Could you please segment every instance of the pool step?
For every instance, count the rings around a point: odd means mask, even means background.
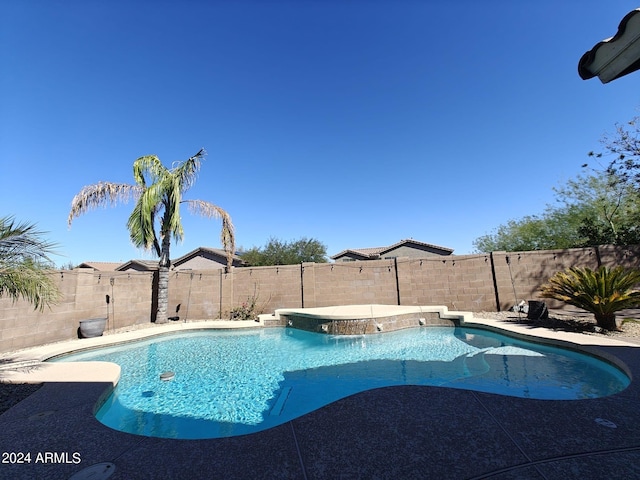
[[[279,416],[281,413],[292,389],[292,387],[283,387],[279,396],[270,412],[270,416]]]

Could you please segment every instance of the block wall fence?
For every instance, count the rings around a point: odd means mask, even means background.
[[[185,320],[228,318],[229,311],[255,297],[261,312],[268,313],[280,308],[317,307],[344,304],[442,305],[457,311],[498,311],[507,309],[521,300],[539,300],[538,289],[552,275],[571,266],[596,268],[600,265],[640,268],[640,246],[602,246],[590,248],[521,252],[494,252],[486,254],[440,256],[422,259],[401,258],[371,261],[328,263],[305,263],[296,265],[234,268],[228,274],[221,270],[179,270],[171,272],[169,291],[169,315]],[[26,302],[0,298],[0,353],[38,345],[76,338],[80,320],[108,316],[107,332],[151,323],[155,306],[154,301],[154,272],[100,272],[77,269],[57,271],[52,273],[62,293],[62,299],[58,304],[39,312]],[[562,303],[546,300],[550,308],[560,308]]]

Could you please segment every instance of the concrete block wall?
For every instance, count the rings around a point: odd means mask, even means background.
[[[601,246],[592,248],[523,252],[495,252],[488,254],[436,257],[421,259],[399,258],[372,261],[234,268],[228,274],[221,270],[184,270],[171,273],[169,291],[169,314],[173,317],[177,305],[181,306],[179,316],[190,320],[227,318],[230,310],[257,294],[259,308],[266,314],[280,308],[316,307],[357,304],[445,305],[451,310],[474,311],[506,310],[521,300],[539,300],[539,287],[558,271],[574,266],[596,268],[601,264],[609,266],[619,265],[640,268],[640,246]],[[0,351],[8,351],[36,345],[75,338],[80,319],[107,316],[106,294],[110,296],[108,330],[151,322],[153,308],[153,272],[97,272],[82,269],[53,272],[54,277],[62,292],[61,302],[42,312],[34,311],[31,305],[21,300],[14,302],[6,298],[0,298]],[[550,308],[561,308],[563,304],[545,299]]]
[[[377,260],[361,262],[342,262],[330,264],[315,264],[312,269],[315,282],[313,291],[315,296],[311,299],[307,299],[306,293],[309,289],[305,287],[305,307],[318,307],[335,305],[366,304],[374,303],[385,304],[397,304],[397,295],[396,278],[393,260]]]
[[[401,305],[445,305],[451,310],[473,311],[496,310],[496,301],[489,255],[468,255],[462,256],[434,257],[426,259],[398,259],[400,301]]]
[[[52,273],[53,277],[60,289],[62,298],[58,306],[51,310],[46,307],[42,312],[34,310],[33,306],[26,302],[19,300],[15,302],[7,298],[0,299],[1,320],[0,325],[0,350],[5,351],[19,349],[49,341],[55,341],[59,339],[71,338],[74,332],[74,328],[71,324],[64,321],[66,312],[72,311],[76,290],[76,282],[71,278],[64,282],[60,282],[60,274]],[[79,328],[77,322],[75,328]]]
[[[601,263],[608,266],[623,265],[634,268],[640,268],[640,246],[621,246],[605,245],[597,248],[599,258]]]
[[[595,248],[556,250],[521,252],[492,252],[500,310],[507,309],[523,300],[544,300],[550,308],[561,308],[564,303],[542,298],[539,293],[540,286],[556,273],[573,266],[588,267],[594,269],[598,268],[598,254]]]
[[[230,304],[226,305],[223,312],[227,312],[232,308],[239,306],[256,296],[257,300],[256,306],[265,313],[269,313],[278,308],[288,308],[301,307],[302,299],[301,265],[285,265],[283,266],[234,268],[230,276],[233,283],[233,294]]]
[[[152,289],[152,274],[146,273],[109,272],[105,274],[91,271],[74,270],[53,272],[52,276],[61,291],[61,298],[58,304],[45,309],[41,312],[34,310],[32,305],[22,299],[15,302],[8,298],[0,298],[0,351],[11,351],[42,344],[78,338],[79,321],[96,317],[109,317],[108,330],[137,324],[148,323],[150,319],[150,301]],[[106,304],[106,295],[109,295],[110,303]]]
[[[178,316],[180,320],[201,319],[213,319],[222,318],[221,311],[222,306],[221,299],[224,271],[219,269],[216,270],[206,270],[198,271],[182,270],[171,272],[169,279],[169,298],[168,317]]]
[[[316,285],[316,263],[306,262],[301,265],[302,269],[301,302],[301,308],[308,308],[313,306],[317,306]]]
[[[91,313],[91,317],[104,315],[101,311],[106,310],[105,295],[110,294],[109,315],[108,329],[117,329],[137,325],[146,324],[151,321],[151,298],[153,294],[153,272],[108,272],[107,275],[93,274],[95,285],[93,294],[89,296],[91,303],[91,312],[83,312],[82,319],[76,314],[75,320],[80,320],[86,318],[86,314]]]
[[[640,246],[617,247],[612,245],[591,248],[522,252],[495,252],[488,254],[436,257],[421,259],[400,258],[371,261],[324,264],[306,263],[302,265],[271,267],[235,268],[225,276],[228,286],[225,290],[232,290],[233,294],[223,299],[223,314],[248,299],[256,288],[259,293],[259,300],[265,313],[279,308],[328,306],[342,304],[360,304],[445,305],[451,310],[480,311],[505,310],[522,300],[540,300],[539,287],[558,271],[574,266],[588,266],[595,269],[601,264],[612,266],[620,264],[640,268]],[[546,299],[551,308],[560,308],[563,304]]]
[[[287,265],[289,266],[233,268],[230,274],[220,270],[184,270],[172,272],[170,276],[169,295],[169,316],[179,316],[181,320],[189,319],[194,320],[222,318],[228,318],[230,310],[250,301],[255,295],[257,308],[265,313],[278,308],[287,308],[300,307],[302,300],[301,265]],[[176,314],[176,308],[180,304],[180,310]]]

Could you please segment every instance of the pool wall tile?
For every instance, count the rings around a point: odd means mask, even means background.
[[[353,318],[331,319],[316,315],[312,316],[306,314],[286,313],[280,313],[279,326],[287,326],[312,332],[339,335],[353,335],[368,334],[393,331],[421,326],[455,326],[455,321],[441,318],[438,312],[421,312],[370,318]],[[277,326],[275,321],[268,326]]]

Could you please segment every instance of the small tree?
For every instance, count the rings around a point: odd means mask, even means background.
[[[564,209],[575,217],[581,219],[577,231],[578,237],[581,237],[581,243],[575,246],[593,246],[605,244],[618,245],[624,245],[640,243],[640,230],[637,226],[640,218],[640,199],[631,187],[613,172],[594,169],[591,175],[580,175],[574,179],[567,182],[565,186],[555,189],[558,201],[564,204]]]
[[[628,270],[619,266],[611,269],[602,265],[598,270],[594,271],[588,268],[581,268],[573,267],[557,273],[552,277],[540,289],[542,297],[556,299],[585,310],[594,314],[598,326],[607,330],[619,330],[615,319],[617,312],[626,308],[637,307],[640,303],[640,291],[633,289],[640,281],[640,270]]]
[[[617,176],[625,183],[633,186],[636,190],[640,190],[640,117],[635,117],[625,124],[616,123],[616,131],[614,135],[604,135],[601,139],[605,152],[589,152],[589,156],[598,159],[604,156],[611,158],[607,171]]]
[[[635,191],[613,173],[594,170],[592,175],[579,175],[562,186],[554,188],[558,205],[547,205],[542,215],[525,216],[518,220],[511,220],[495,229],[493,233],[478,238],[473,242],[476,252],[505,251],[521,251],[572,248],[608,244],[623,245],[640,243],[640,198]]]
[[[543,216],[526,216],[518,220],[511,220],[495,229],[493,233],[479,237],[472,242],[476,252],[507,251],[527,251],[574,247],[578,241],[575,233],[578,227],[577,223],[562,212],[555,209],[555,211],[547,211]]]
[[[240,253],[242,259],[247,265],[252,266],[291,265],[298,264],[304,262],[327,263],[326,246],[316,239],[309,239],[305,237],[291,242],[286,242],[272,237],[264,248],[253,247]]]
[[[35,309],[43,310],[45,306],[49,306],[57,302],[60,296],[59,290],[49,273],[53,264],[49,256],[54,253],[55,245],[42,239],[43,232],[37,230],[35,224],[25,223],[16,223],[13,217],[1,217],[0,222],[0,298],[6,295],[15,301],[21,298],[33,304]]]

